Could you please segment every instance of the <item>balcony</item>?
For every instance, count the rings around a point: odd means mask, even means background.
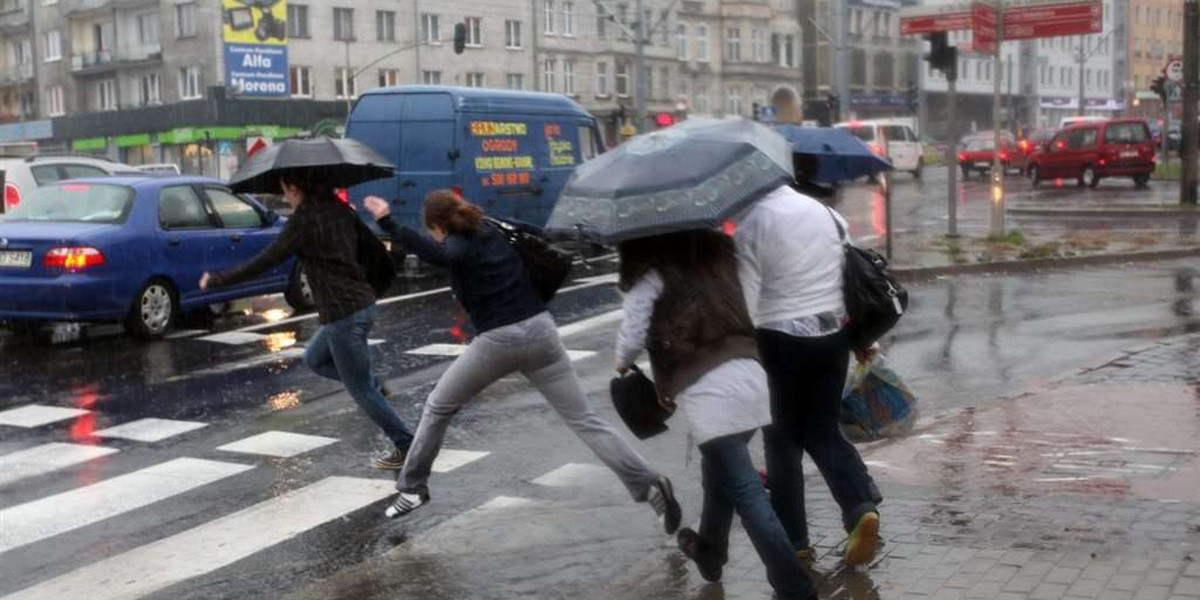
[[[18,65],[5,65],[0,68],[0,85],[16,85],[33,80],[34,64],[20,64]]]
[[[60,0],[60,9],[63,15],[68,16],[73,16],[81,14],[96,12],[112,8],[113,0]]]
[[[18,33],[29,29],[31,23],[30,18],[30,14],[24,6],[9,6],[6,8],[0,8],[0,32],[9,34],[14,33]]]
[[[162,47],[161,43],[149,43],[145,44],[133,44],[119,47],[116,58],[118,62],[127,63],[161,62],[162,58]]]
[[[111,50],[101,50],[101,51],[89,53],[79,53],[73,54],[71,68],[72,72],[77,75],[88,75],[106,72],[113,70],[114,66],[114,57]]]

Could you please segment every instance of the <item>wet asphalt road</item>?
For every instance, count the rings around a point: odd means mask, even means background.
[[[96,591],[131,586],[122,597],[172,598],[343,597],[523,597],[595,597],[595,585],[616,576],[644,555],[670,542],[656,533],[649,509],[631,504],[615,484],[582,495],[572,490],[572,477],[605,480],[608,474],[576,473],[570,465],[595,462],[548,408],[518,380],[504,380],[457,418],[446,448],[481,454],[448,456],[459,462],[435,477],[435,502],[403,523],[385,523],[380,519],[387,478],[364,463],[383,442],[337,386],[310,374],[297,356],[316,328],[315,318],[289,318],[280,298],[249,302],[240,313],[193,321],[174,339],[142,345],[112,327],[59,327],[39,339],[0,335],[0,417],[4,411],[39,406],[78,409],[79,415],[38,425],[0,425],[0,460],[54,443],[117,451],[54,470],[34,469],[21,479],[0,480],[0,597],[106,597]],[[919,394],[924,418],[963,406],[977,406],[1128,347],[1200,329],[1196,262],[1173,262],[994,277],[958,277],[913,286],[911,311],[887,342],[889,360]],[[415,424],[422,400],[450,359],[411,352],[432,344],[455,344],[465,321],[435,276],[402,289],[381,309],[374,334],[376,364],[397,392],[395,404],[408,423]],[[568,349],[582,353],[576,363],[594,403],[611,419],[606,397],[617,298],[609,263],[585,273],[552,304]],[[693,514],[698,500],[695,465],[688,466],[685,434],[675,431],[637,447],[674,478]],[[319,436],[330,441],[290,457],[237,453],[218,448],[266,432]],[[95,436],[98,431],[148,418],[190,422],[201,428],[152,441]],[[149,468],[180,459],[207,461],[204,468],[243,469],[204,483],[195,466],[145,483],[135,479]],[[896,194],[914,226],[937,216],[918,193]],[[242,515],[247,509],[275,507],[288,493],[311,493],[299,507]],[[532,503],[509,521],[490,521],[491,508]],[[77,594],[46,595],[32,585],[76,585]],[[366,484],[335,480],[332,492],[311,491],[328,477],[347,477]],[[164,568],[174,576],[148,584],[141,572]],[[89,496],[100,485],[115,479],[128,486]],[[846,206],[860,238],[864,214],[850,206]],[[98,501],[111,515],[74,510]],[[220,532],[247,545],[239,556]],[[195,476],[194,488],[176,490],[180,480]],[[26,518],[35,526],[12,528]],[[233,531],[212,529],[228,521]],[[329,514],[308,515],[323,506]]]

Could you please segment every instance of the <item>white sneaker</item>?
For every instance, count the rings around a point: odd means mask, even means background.
[[[407,515],[421,506],[428,503],[429,499],[427,495],[414,494],[402,492],[401,491],[393,502],[385,511],[385,516],[392,519]]]

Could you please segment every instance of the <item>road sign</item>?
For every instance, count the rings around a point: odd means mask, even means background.
[[[1179,82],[1167,80],[1166,88],[1168,95],[1168,102],[1173,103],[1180,102],[1182,98],[1183,85]]]
[[[1183,81],[1183,66],[1182,57],[1174,56],[1170,58],[1163,70],[1163,74],[1172,82],[1179,83]]]
[[[1103,31],[1103,5],[1100,1],[1090,0],[1081,2],[1067,2],[1006,6],[1004,17],[1004,40],[1017,40],[1098,33]]]
[[[937,32],[971,29],[972,19],[972,7],[970,3],[956,3],[932,6],[916,6],[902,8],[900,12],[900,31],[902,35],[916,35]]]
[[[973,4],[972,13],[973,49],[974,53],[993,55],[997,51],[996,36],[997,22],[995,5],[982,2],[977,2]]]

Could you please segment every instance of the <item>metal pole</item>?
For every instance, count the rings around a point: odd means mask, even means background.
[[[1000,237],[1004,235],[1005,226],[1004,219],[1005,214],[1004,203],[1004,169],[1000,159],[1001,141],[1001,133],[999,125],[1001,106],[1000,102],[1002,69],[1001,52],[1003,41],[1003,0],[996,0],[996,32],[995,51],[993,62],[995,75],[993,83],[993,135],[992,203],[991,220],[991,232],[993,236]]]
[[[851,105],[849,94],[849,68],[847,55],[849,48],[849,4],[847,0],[840,0],[835,11],[835,16],[837,32],[837,45],[835,49],[835,70],[837,77],[838,114],[835,120],[845,120],[844,114]],[[835,119],[831,115],[831,120]]]
[[[635,103],[635,126],[640,133],[646,131],[646,121],[645,117],[647,97],[645,51],[647,29],[644,6],[644,0],[637,0],[636,6],[637,16],[635,35],[636,55],[636,71],[637,77]]]
[[[421,66],[421,54],[420,50],[422,21],[420,11],[419,0],[413,0],[413,8],[414,38],[413,43],[415,44],[414,59],[414,69],[415,69],[413,82],[418,84],[424,82]]]
[[[1084,36],[1080,36],[1080,44],[1078,57],[1079,67],[1079,84],[1078,107],[1077,116],[1084,116],[1086,108],[1085,83],[1084,79],[1085,75],[1087,59]]]
[[[345,97],[346,109],[346,115],[347,121],[352,110],[352,103],[350,89],[351,79],[353,75],[350,53],[350,41],[345,41],[345,70],[342,77],[343,89],[343,93]]]
[[[1181,204],[1196,205],[1198,200],[1197,193],[1197,136],[1200,132],[1200,125],[1197,121],[1197,103],[1200,99],[1200,0],[1184,0],[1184,47],[1183,70],[1183,104],[1181,134],[1181,157],[1182,161],[1181,182]]]
[[[1007,112],[1007,120],[1008,125],[1007,130],[1015,134],[1017,129],[1015,116],[1013,106],[1013,95],[1012,86],[1013,70],[1012,63],[1013,55],[1009,54],[1006,58],[1007,67],[1005,73],[1007,81],[1007,98],[1006,102]]]
[[[884,195],[883,199],[885,212],[885,225],[887,232],[885,251],[886,257],[890,263],[893,259],[893,240],[894,234],[892,214],[892,180],[893,176],[891,172],[885,172],[883,177]]]
[[[948,237],[957,237],[957,205],[958,197],[957,174],[958,170],[957,153],[958,132],[956,90],[957,64],[955,64],[953,72],[946,73],[948,82],[948,91],[947,96],[949,115],[949,132],[947,137],[945,158],[948,170]]]

